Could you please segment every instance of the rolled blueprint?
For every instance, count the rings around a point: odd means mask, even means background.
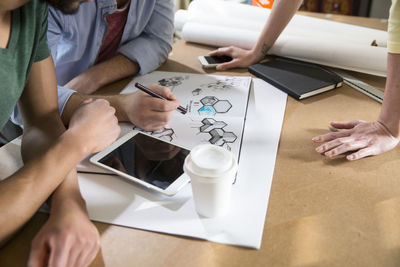
[[[190,13],[189,11],[179,10],[175,16],[175,28],[181,31],[185,23],[191,22],[202,24],[206,24],[225,27],[261,32],[266,22],[261,23],[254,20],[246,20],[239,17],[231,17],[223,18],[210,14]],[[377,42],[375,37],[380,36],[369,33],[370,29],[351,25],[347,26],[355,27],[355,30],[367,30],[369,34],[362,37],[356,34],[339,34],[331,31],[314,29],[303,25],[292,24],[284,29],[283,34],[307,37],[318,38],[326,40],[341,41],[349,43],[356,43],[370,45],[373,41]],[[300,24],[306,24],[306,21],[300,18]],[[387,32],[378,31],[379,34]],[[313,24],[313,21],[309,21],[310,24]],[[320,23],[320,21],[315,21],[315,23]],[[379,46],[383,45],[381,42]]]
[[[269,51],[270,54],[282,56],[305,61],[338,68],[361,72],[374,75],[385,77],[387,69],[387,49],[383,47],[361,45],[359,44],[346,43],[341,41],[335,41],[320,39],[311,39],[298,36],[293,36],[281,35],[273,46]]]
[[[256,42],[258,38],[259,34],[258,32],[240,29],[235,29],[231,28],[198,23],[186,23],[183,28],[182,32],[182,36],[186,41],[210,45],[218,47],[222,46],[226,46],[233,45],[241,48],[248,49],[252,48]]]
[[[247,28],[253,30],[261,30],[269,16],[270,10],[253,6],[224,1],[212,0],[193,0],[189,6],[188,12],[187,10],[184,18],[178,18],[181,26],[187,22],[195,22],[211,24],[219,26],[225,26],[228,22],[234,27]],[[292,33],[300,33],[304,32],[310,35],[321,34],[323,39],[328,34],[338,39],[350,40],[353,42],[363,43],[370,46],[373,41],[380,46],[386,46],[387,38],[387,32],[379,30],[343,23],[305,16],[296,14],[286,27],[285,32]]]
[[[386,76],[387,50],[386,52],[387,32],[353,25],[299,15],[295,15],[268,53],[288,57],[315,63],[382,76]],[[227,46],[232,45],[248,49],[254,46],[268,18],[271,11],[267,9],[220,0],[193,0],[186,11],[181,10],[176,13],[176,28],[181,29],[183,38],[187,41],[216,46]],[[379,46],[371,46],[372,43]]]
[[[281,34],[277,41],[269,51],[270,54],[292,58],[338,68],[362,72],[374,75],[382,76],[386,76],[387,54],[386,48],[366,45],[354,44],[341,41],[318,38]],[[237,29],[206,24],[198,23],[186,23],[183,28],[182,35],[186,41],[210,45],[218,47],[232,45],[247,49],[253,48],[258,39],[260,32],[243,29]]]
[[[186,10],[179,9],[181,10],[177,10],[175,14],[174,25],[175,29],[179,31],[182,31],[184,24],[188,22],[190,18],[189,19],[190,15],[189,12]]]

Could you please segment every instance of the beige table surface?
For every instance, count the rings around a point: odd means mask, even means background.
[[[302,101],[297,101],[289,97],[287,104],[275,169],[261,250],[253,250],[187,238],[156,233],[100,223],[95,223],[101,235],[102,248],[91,266],[311,266],[400,266],[400,164],[398,148],[381,156],[367,158],[356,162],[347,162],[344,158],[330,159],[325,158],[314,151],[315,145],[310,141],[313,136],[327,132],[329,121],[354,119],[375,120],[380,112],[380,104],[346,85],[340,88]],[[31,240],[48,216],[40,213],[34,216],[14,239],[0,250],[0,266],[24,266],[28,255]],[[207,53],[213,48],[180,41],[174,45],[172,55],[159,70],[199,73],[205,73],[196,58]],[[382,29],[386,29],[387,23],[379,20],[335,15],[329,19]],[[362,74],[351,73],[373,85],[383,89],[385,79]],[[101,91],[118,90],[130,80],[123,80]],[[217,73],[227,75],[249,75],[246,70]],[[326,15],[306,13],[301,13],[321,17]]]

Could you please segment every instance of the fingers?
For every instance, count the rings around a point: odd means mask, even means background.
[[[350,135],[350,132],[348,131],[342,131],[338,132],[332,132],[322,135],[312,138],[312,141],[316,143],[326,142],[339,138],[345,137]]]
[[[174,95],[170,90],[169,88],[154,84],[153,84],[149,86],[149,90],[150,89],[162,96],[168,99],[168,101],[154,97],[151,96],[143,92],[140,92],[144,98],[143,99],[139,104],[141,109],[144,110],[150,110],[160,112],[167,112],[174,111],[179,105],[179,103]]]
[[[169,100],[176,100],[176,98],[175,96],[168,87],[166,87],[156,84],[152,84],[147,87],[150,89],[154,92],[168,99]]]
[[[83,104],[88,104],[92,102],[93,102],[93,98],[87,98],[89,99],[85,99],[82,103]]]
[[[30,267],[38,267],[45,266],[47,263],[48,253],[48,249],[44,242],[39,242],[33,241],[30,252],[27,266]]]
[[[216,66],[217,71],[218,70],[222,70],[221,71],[230,69],[238,67],[240,67],[240,63],[239,60],[233,59],[232,61],[224,63],[222,63]]]
[[[352,128],[365,121],[357,120],[351,120],[353,121],[341,122],[331,122],[330,124],[334,127],[338,129],[352,129]]]
[[[74,245],[70,248],[70,252],[68,256],[68,262],[66,266],[74,266],[78,267],[83,266],[82,264],[78,264],[79,261],[81,261],[81,259],[83,251],[78,248],[81,246]],[[53,265],[48,265],[51,266]],[[64,252],[65,254],[65,251]]]
[[[354,128],[361,123],[363,123],[363,121],[359,120],[352,120],[354,121],[342,122],[332,122],[330,123],[332,127],[330,127],[330,128],[332,132],[312,138],[312,141],[316,143],[327,142],[335,139],[340,138],[351,135],[352,131],[338,131],[342,129],[349,130]]]
[[[335,140],[326,144],[327,149],[322,151],[321,153],[325,151],[324,155],[330,157],[332,157],[352,151],[362,149],[368,146],[368,143],[364,141],[355,141],[351,139],[347,139],[349,140]]]
[[[63,236],[65,237],[59,237],[59,240],[54,240],[54,239],[49,241],[50,245],[50,253],[48,262],[48,266],[57,267],[61,266],[59,267],[67,266],[68,261],[70,252],[71,250],[71,240],[68,236],[68,235]]]
[[[350,139],[342,138],[338,138],[324,144],[316,148],[316,151],[319,153],[324,153],[344,144],[347,144],[351,142],[351,140]]]
[[[232,56],[233,48],[234,47],[221,47],[223,48],[219,48],[216,50],[212,51],[207,54],[210,56]]]
[[[80,266],[84,267],[89,266],[89,264],[93,261],[97,254],[99,250],[100,246],[100,241],[98,241],[97,244],[93,245],[91,249],[86,253],[85,254],[83,250],[79,255],[78,260],[77,260],[75,265],[72,266]]]
[[[365,148],[360,150],[347,156],[346,158],[351,161],[356,160],[369,156],[375,155],[377,154],[375,150],[376,149],[371,147],[367,147]]]
[[[180,103],[176,100],[172,100],[166,101],[165,100],[152,97],[151,97],[144,99],[141,106],[145,108],[147,110],[155,112],[171,112],[176,110]]]

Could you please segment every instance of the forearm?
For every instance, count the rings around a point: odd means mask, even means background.
[[[86,205],[84,200],[81,195],[79,188],[78,179],[76,169],[72,169],[67,175],[61,184],[57,188],[52,195],[50,202],[50,213],[52,214],[65,213],[65,210],[70,210],[86,214]]]
[[[394,137],[399,137],[400,125],[400,75],[398,75],[400,72],[400,54],[396,54],[388,53],[388,66],[386,86],[384,94],[384,98],[380,115],[378,120],[386,126],[390,132]]]
[[[88,79],[95,84],[98,89],[108,84],[113,82],[135,74],[139,72],[140,68],[138,63],[132,61],[126,57],[120,54],[118,54],[112,58],[99,64],[94,65],[82,74],[87,79]]]
[[[37,154],[45,151],[66,131],[57,114],[50,114],[47,118],[43,118],[40,120],[36,120],[36,127],[28,127],[24,134],[23,142],[25,161],[37,156]],[[61,183],[54,191],[51,195],[49,203],[53,212],[59,210],[64,210],[66,203],[72,206],[76,206],[82,212],[86,212],[85,205],[80,193],[79,188],[76,169],[72,166],[70,171]]]
[[[72,133],[65,133],[45,152],[39,153],[25,164],[25,166],[7,179],[0,182],[0,212],[3,216],[0,216],[0,242],[3,242],[23,225],[37,210],[40,206],[57,187],[80,160],[85,156],[86,152],[78,143],[74,141],[75,137]]]
[[[30,159],[47,150],[51,145],[53,143],[57,141],[58,137],[62,135],[65,131],[65,127],[60,123],[58,119],[51,119],[53,118],[57,118],[57,116],[52,116],[45,122],[43,122],[41,126],[33,129],[28,129],[24,135],[24,150],[25,160]],[[77,180],[77,174],[76,169],[72,167],[72,168],[65,178],[52,194],[48,202],[52,209],[58,209],[62,203],[69,202],[73,202],[80,207],[83,212],[85,208],[84,202],[80,194],[79,187]],[[40,128],[44,128],[44,130],[40,130]],[[51,127],[51,131],[47,130]]]
[[[268,51],[273,45],[281,33],[294,15],[302,2],[302,0],[281,0],[276,2],[275,2],[272,10],[266,24],[263,29],[253,51],[259,59],[264,58],[267,54]]]

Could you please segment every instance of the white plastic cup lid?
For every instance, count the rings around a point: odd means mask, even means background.
[[[229,151],[224,148],[214,145],[208,144],[196,146],[190,153],[191,165],[192,171],[198,174],[203,175],[208,175],[212,176],[220,174],[229,171],[232,167],[233,158],[233,154]]]

